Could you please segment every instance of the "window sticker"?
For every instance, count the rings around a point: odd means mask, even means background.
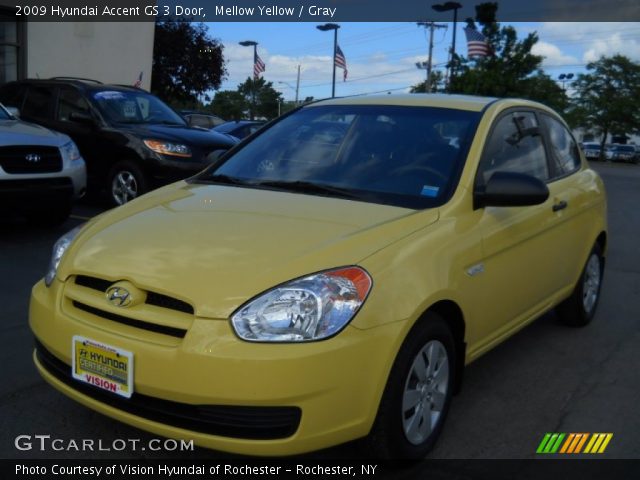
[[[124,94],[120,92],[116,91],[101,91],[94,94],[94,98],[98,100],[102,100],[121,99],[125,98]]]
[[[136,102],[134,101],[127,101],[123,103],[123,115],[128,118],[136,118],[136,113],[137,111],[136,106]]]
[[[438,195],[439,191],[439,187],[435,186],[424,185],[422,189],[421,194],[423,196],[434,198]]]

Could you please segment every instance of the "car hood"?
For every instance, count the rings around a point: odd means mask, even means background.
[[[142,288],[171,296],[191,303],[200,317],[225,319],[238,307],[252,297],[283,282],[325,269],[355,264],[373,253],[437,220],[437,210],[419,212],[397,207],[293,193],[216,185],[202,185],[180,182],[146,195],[91,222],[79,235],[60,266],[58,276],[63,279],[72,274],[89,275],[113,281],[128,280]]]
[[[0,120],[0,146],[21,145],[61,146],[70,140],[68,136],[31,123],[10,119],[12,120]]]
[[[178,126],[151,124],[137,124],[135,125],[126,127],[130,132],[142,138],[157,139],[192,145],[205,148],[218,147],[222,147],[229,148],[237,143],[238,140],[228,135],[203,129],[197,128]]]

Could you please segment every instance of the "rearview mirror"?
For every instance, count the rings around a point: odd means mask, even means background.
[[[541,204],[545,202],[549,196],[549,191],[547,185],[537,178],[530,175],[514,172],[496,171],[490,178],[484,187],[477,188],[474,192],[474,209],[482,208],[488,206],[525,206]]]

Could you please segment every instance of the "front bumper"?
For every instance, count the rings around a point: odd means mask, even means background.
[[[110,401],[86,391],[87,385],[66,381],[36,354],[35,363],[44,379],[66,395],[88,407],[133,426],[171,438],[193,439],[196,444],[218,450],[251,455],[289,455],[320,449],[365,436],[371,428],[404,325],[398,322],[367,330],[350,327],[331,339],[305,344],[258,344],[241,341],[234,334],[228,321],[195,318],[183,339],[158,341],[160,335],[142,331],[132,335],[130,328],[103,319],[99,322],[70,316],[61,309],[63,284],[56,279],[50,289],[40,282],[33,289],[30,310],[30,326],[41,346],[63,369],[71,364],[71,344],[73,335],[80,335],[133,352],[135,395],[161,402],[173,402],[181,409],[211,409],[218,414],[220,407],[250,413],[267,413],[268,421],[273,421],[273,413],[291,415],[297,409],[300,413],[293,429],[277,438],[266,439],[232,429],[228,431],[208,430],[197,424],[183,424],[122,405],[125,400]]]

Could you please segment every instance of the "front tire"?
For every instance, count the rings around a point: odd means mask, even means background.
[[[108,197],[110,204],[114,206],[121,206],[147,192],[148,188],[148,183],[144,174],[134,162],[126,160],[118,163],[112,168],[108,177],[107,189]]]
[[[455,383],[456,355],[454,336],[445,321],[437,314],[430,312],[417,323],[408,335],[397,357],[387,382],[376,420],[368,439],[369,451],[381,458],[419,459],[424,457],[433,447],[442,430],[449,408]]]
[[[557,315],[564,324],[575,327],[582,327],[588,325],[592,320],[595,314],[600,295],[604,269],[604,258],[600,247],[597,243],[591,251],[579,280],[571,296],[561,303],[557,308]]]

